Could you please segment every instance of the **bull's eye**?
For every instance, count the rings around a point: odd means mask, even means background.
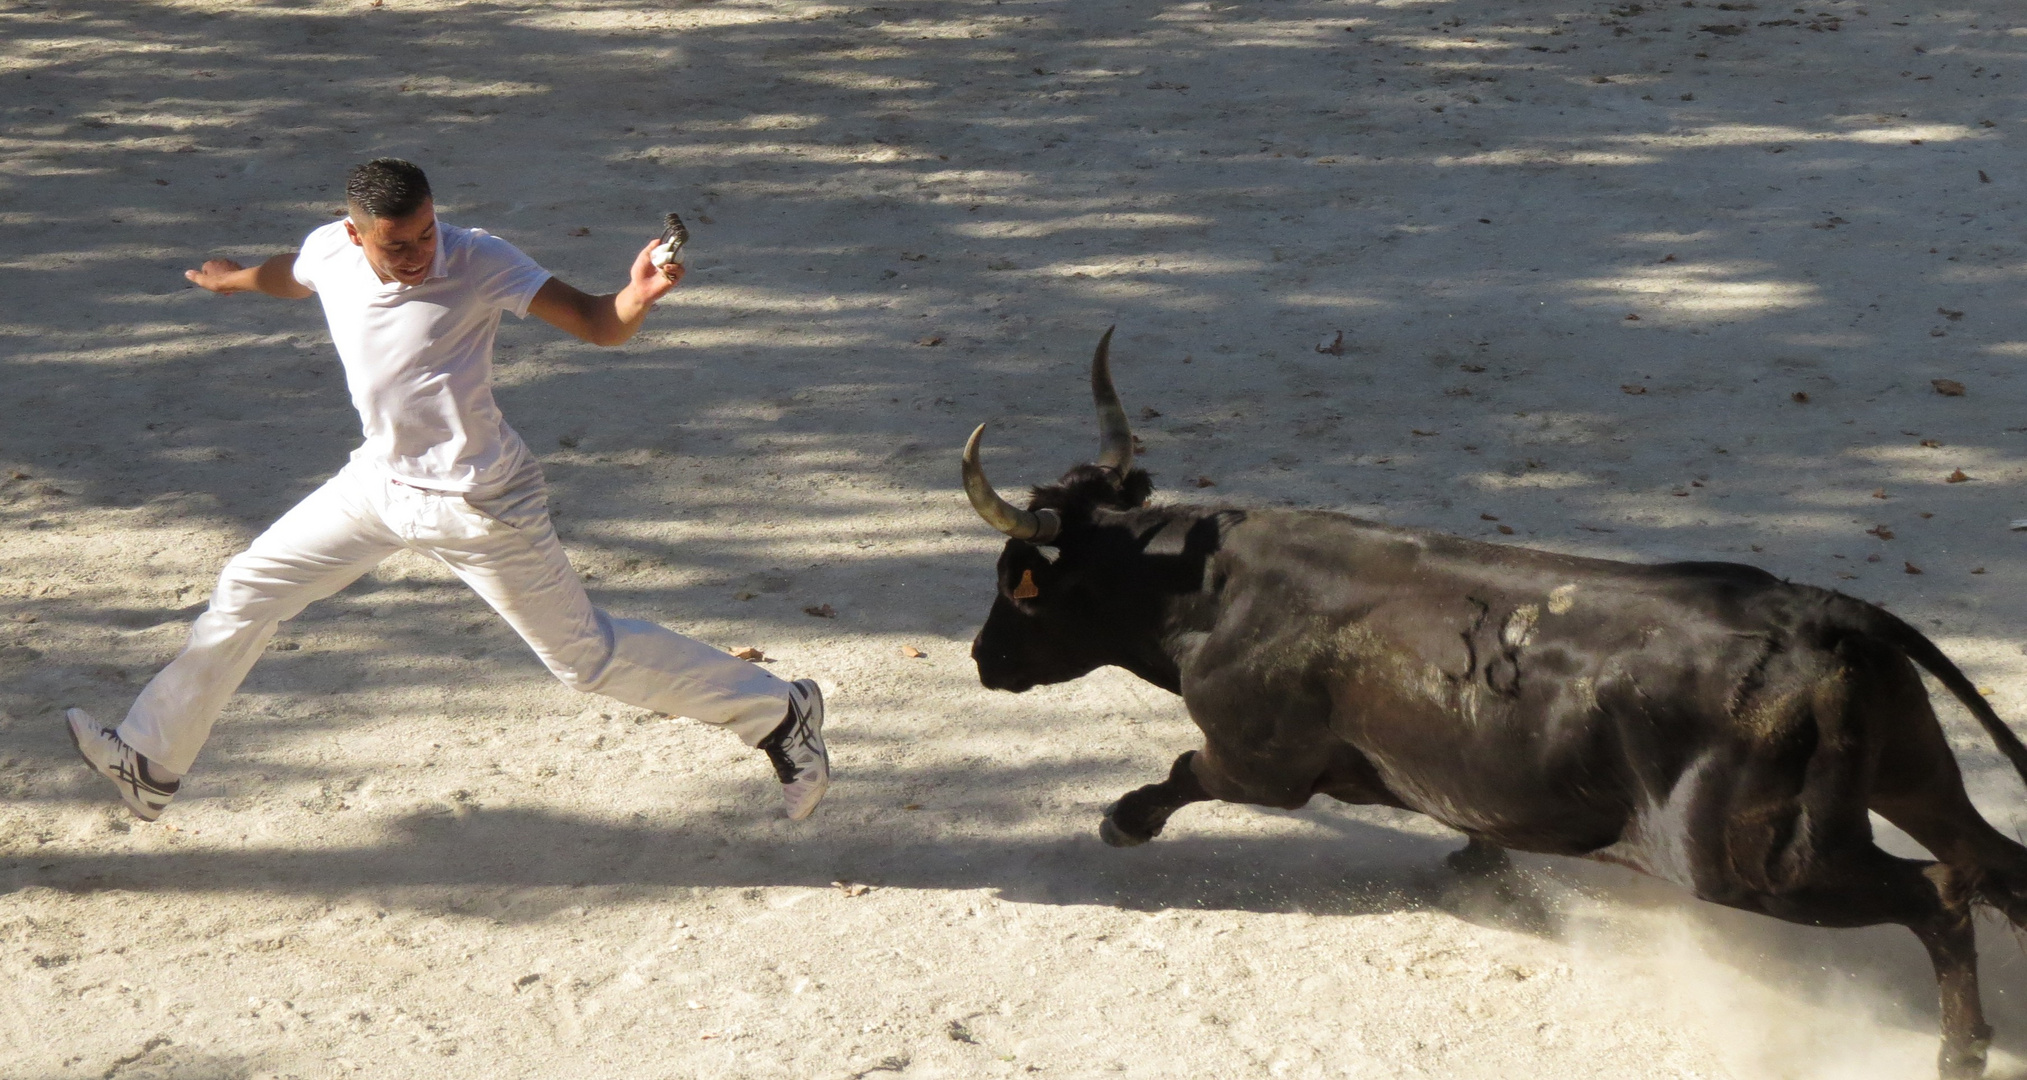
[[[1016,599],[1030,599],[1039,596],[1039,590],[1034,581],[1031,570],[1024,570],[1021,579],[1010,595]]]

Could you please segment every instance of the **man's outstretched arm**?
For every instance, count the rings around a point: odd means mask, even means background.
[[[313,291],[295,278],[293,271],[297,253],[290,252],[274,256],[255,267],[247,268],[232,260],[215,259],[205,262],[200,269],[185,271],[186,279],[207,290],[222,294],[253,291],[284,299],[299,299],[313,296]]]
[[[664,267],[656,267],[649,256],[659,240],[644,246],[632,264],[629,283],[615,294],[589,295],[553,276],[542,285],[530,303],[528,312],[584,341],[600,346],[613,346],[625,343],[638,331],[654,303],[673,289],[684,273],[682,264],[672,262]]]

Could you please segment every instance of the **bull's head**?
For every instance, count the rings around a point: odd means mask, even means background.
[[[997,562],[998,596],[971,649],[983,685],[1018,693],[1037,685],[1070,680],[1111,663],[1145,674],[1145,659],[1135,644],[1147,635],[1131,631],[1155,600],[1132,571],[1141,543],[1134,529],[1118,527],[1117,515],[1142,507],[1153,488],[1146,471],[1133,468],[1133,437],[1109,373],[1108,352],[1112,329],[1108,329],[1095,349],[1090,383],[1100,423],[1100,450],[1095,462],[1072,467],[1057,483],[1035,489],[1026,508],[1017,507],[994,491],[978,459],[984,424],[972,433],[962,455],[962,479],[969,501],[984,520],[1010,538]]]

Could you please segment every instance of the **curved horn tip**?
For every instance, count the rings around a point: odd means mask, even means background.
[[[1106,371],[1109,382],[1109,346],[1116,329],[1116,324],[1105,330],[1095,348],[1093,358],[1094,371],[1102,369]]]
[[[1113,383],[1109,367],[1109,343],[1116,327],[1111,327],[1105,332],[1094,353],[1091,374],[1091,388],[1098,415],[1100,430],[1100,451],[1096,463],[1123,477],[1131,468],[1133,454],[1131,428]]]
[[[1029,540],[1044,532],[1052,536],[1061,527],[1050,528],[1045,520],[1034,512],[1013,505],[998,494],[986,477],[978,458],[978,447],[986,425],[982,424],[976,428],[967,442],[962,461],[961,478],[967,499],[982,519],[1002,533],[1016,540]]]

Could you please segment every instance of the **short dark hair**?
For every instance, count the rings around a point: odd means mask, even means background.
[[[429,182],[421,168],[407,161],[395,158],[379,158],[357,166],[349,174],[346,186],[348,203],[372,217],[384,219],[407,217],[432,198]]]

